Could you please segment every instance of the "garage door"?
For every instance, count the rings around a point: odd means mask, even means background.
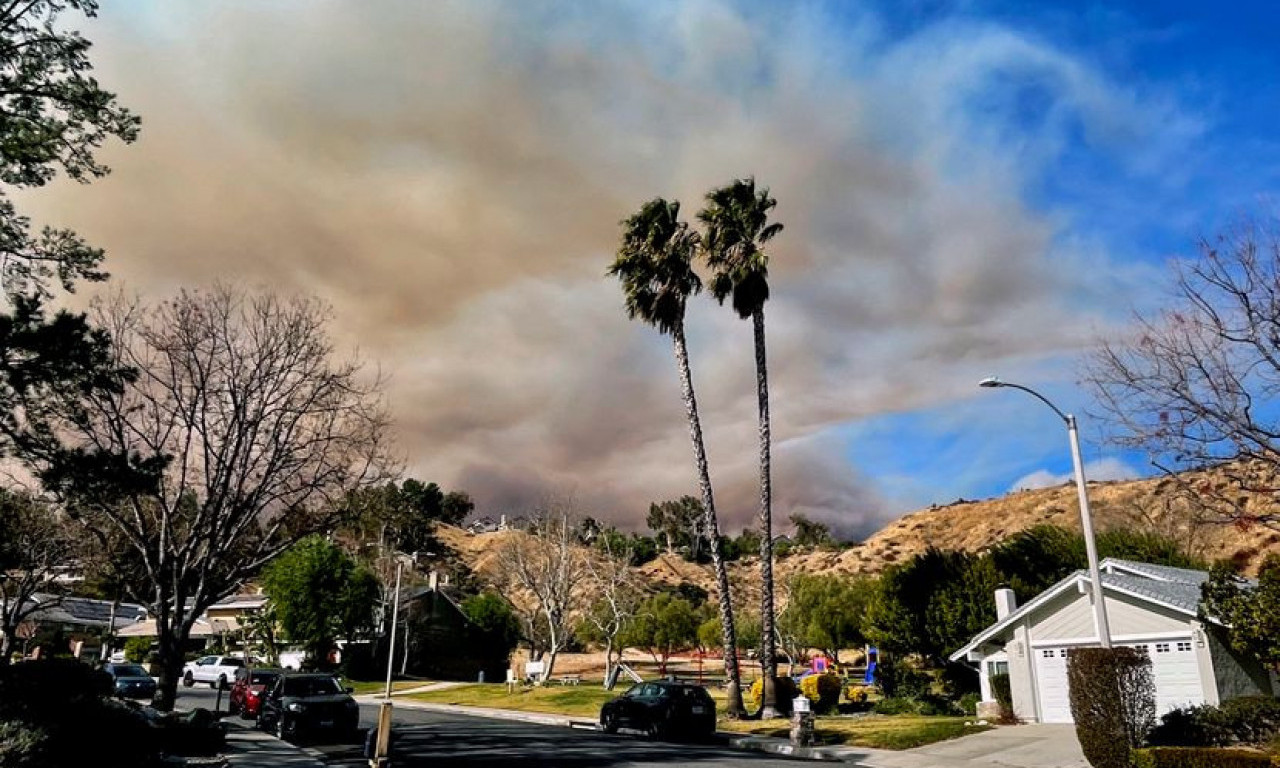
[[[1178,707],[1205,703],[1199,668],[1191,637],[1186,638],[1146,643],[1133,646],[1150,654],[1153,664],[1153,675],[1156,691],[1157,716]]]
[[[1155,685],[1157,716],[1179,707],[1205,702],[1197,659],[1191,637],[1187,638],[1137,644],[1132,646],[1149,654],[1152,659],[1153,680]],[[1066,667],[1067,648],[1040,648],[1035,650],[1036,681],[1040,705],[1040,721],[1050,723],[1072,723]]]
[[[1068,680],[1066,670],[1066,648],[1041,648],[1035,650],[1036,680],[1039,697],[1041,722],[1052,723],[1072,723],[1069,700]]]

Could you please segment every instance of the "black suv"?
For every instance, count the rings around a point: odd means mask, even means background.
[[[290,741],[327,732],[345,740],[356,738],[359,718],[358,705],[350,695],[351,689],[344,689],[333,675],[315,673],[281,674],[261,704],[258,722],[260,728],[274,732],[278,737]]]
[[[601,729],[608,733],[616,732],[620,727],[641,730],[656,739],[678,736],[695,737],[708,737],[714,733],[716,725],[715,703],[705,689],[694,684],[670,681],[655,681],[636,684],[622,695],[604,704],[600,716]]]

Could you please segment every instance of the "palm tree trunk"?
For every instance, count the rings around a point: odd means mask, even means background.
[[[762,718],[777,717],[777,702],[775,680],[776,672],[773,560],[771,506],[771,442],[764,319],[763,307],[759,306],[752,314],[758,397],[760,470],[760,492],[762,604],[761,608],[762,634],[761,662],[762,666]]]
[[[736,633],[727,571],[721,555],[720,532],[716,515],[705,447],[691,375],[683,326],[680,322],[673,331],[672,336],[699,479],[699,484],[704,506],[706,532],[710,539],[713,567],[716,574],[726,678],[726,714],[731,717],[741,717],[745,715],[741,692],[736,646]]]

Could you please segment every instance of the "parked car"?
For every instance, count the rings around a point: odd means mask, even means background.
[[[122,698],[145,699],[150,700],[155,694],[157,687],[156,682],[144,668],[138,664],[124,663],[109,663],[104,665],[102,669],[112,678],[114,687],[114,695]]]
[[[710,736],[715,732],[716,718],[715,703],[703,687],[689,683],[669,681],[656,681],[636,684],[623,694],[603,705],[600,716],[600,728],[607,733],[615,733],[620,727],[641,730],[656,739],[680,736],[698,738]]]
[[[233,714],[239,714],[242,719],[255,719],[259,714],[261,701],[280,675],[282,671],[274,669],[243,668],[236,671],[229,697],[229,711]]]
[[[306,652],[302,650],[287,650],[279,654],[279,663],[281,668],[287,670],[301,670],[306,657]]]
[[[328,732],[343,740],[354,738],[358,728],[359,707],[350,694],[352,689],[344,689],[338,679],[329,674],[285,672],[279,676],[261,703],[258,719],[258,727],[275,733],[280,738],[291,741]]]
[[[245,659],[237,657],[213,655],[200,658],[184,665],[182,678],[184,686],[191,687],[197,682],[207,683],[212,687],[225,689],[234,678],[236,671],[245,667]]]

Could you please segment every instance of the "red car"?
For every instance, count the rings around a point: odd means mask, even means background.
[[[229,699],[229,709],[232,714],[239,714],[242,719],[256,719],[260,710],[261,703],[266,691],[273,685],[281,673],[279,670],[254,668],[250,669],[242,669],[236,671],[235,680],[231,688]]]

